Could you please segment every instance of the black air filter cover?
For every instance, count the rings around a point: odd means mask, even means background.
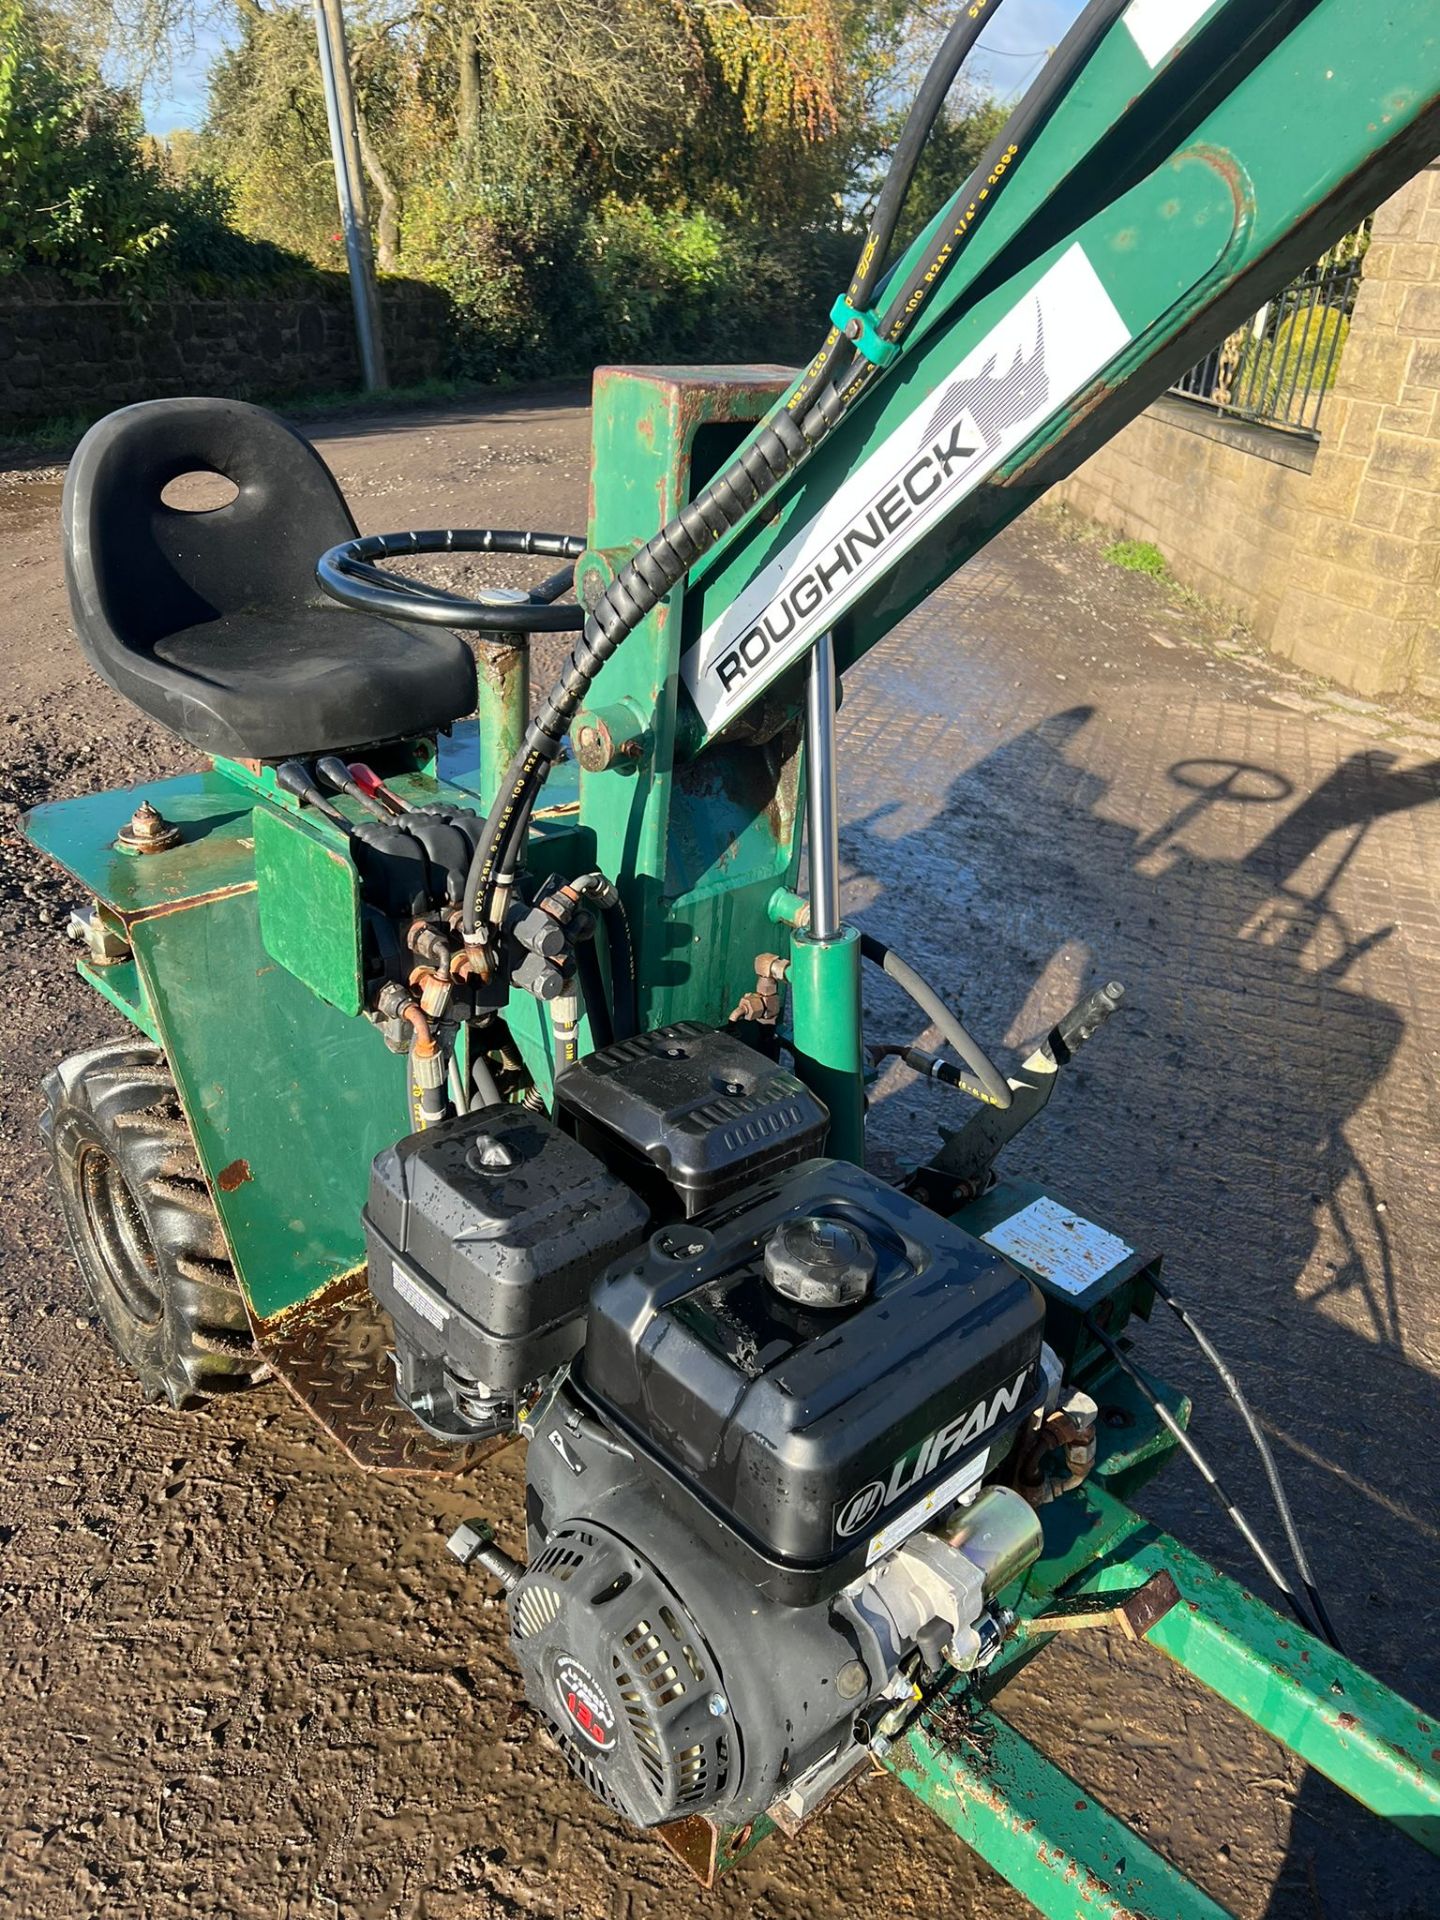
[[[582,1142],[643,1194],[657,1214],[676,1213],[672,1190],[688,1215],[717,1204],[747,1185],[755,1174],[796,1164],[822,1151],[829,1123],[828,1110],[795,1075],[728,1033],[686,1021],[645,1033],[590,1054],[560,1075],[556,1087],[557,1114]]]
[[[801,1607],[837,1591],[923,1518],[928,1497],[949,1504],[1007,1451],[1016,1427],[1044,1398],[1038,1365],[1045,1310],[1039,1291],[995,1252],[912,1200],[850,1164],[820,1160],[758,1181],[744,1198],[656,1234],[641,1254],[616,1263],[592,1294],[585,1348],[574,1379],[576,1390],[631,1442],[665,1499],[680,1501],[696,1531],[770,1597]],[[767,1273],[767,1251],[781,1229],[794,1220],[808,1225],[786,1236],[788,1258],[841,1232],[848,1254],[873,1255],[873,1274],[859,1299],[816,1308],[784,1296]]]
[[[371,1292],[392,1316],[401,1338],[492,1393],[511,1393],[570,1358],[582,1338],[585,1306],[592,1282],[608,1263],[641,1241],[648,1219],[644,1204],[592,1155],[543,1117],[514,1106],[496,1106],[407,1137],[375,1158],[365,1214]]]

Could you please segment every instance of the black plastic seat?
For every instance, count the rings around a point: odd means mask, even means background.
[[[106,681],[151,716],[206,753],[265,760],[384,742],[443,728],[475,707],[475,667],[465,642],[443,629],[404,626],[339,607],[316,584],[314,568],[323,551],[357,533],[344,498],[323,460],[304,438],[262,408],[226,399],[180,398],[139,403],[113,413],[87,432],[70,465],[63,505],[66,572],[74,621],[86,656]],[[239,489],[233,501],[208,511],[180,511],[160,498],[169,482],[191,472],[219,473]]]

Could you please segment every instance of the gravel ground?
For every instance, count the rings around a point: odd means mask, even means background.
[[[1358,1657],[1424,1705],[1438,1705],[1436,1432],[1440,1310],[1428,1282],[1439,1250],[1440,734],[1362,702],[1337,700],[1256,658],[1221,624],[1156,583],[1119,573],[1061,522],[1030,516],[850,676],[842,728],[848,909],[955,991],[980,1032],[1021,1045],[1095,978],[1123,978],[1134,1009],[1088,1052],[1010,1162],[1166,1254],[1267,1411],[1342,1632]],[[69,969],[63,879],[36,868],[15,832],[19,811],[39,800],[183,769],[194,757],[92,678],[70,635],[57,554],[58,475],[34,471],[0,486],[0,905],[8,994],[0,1159],[9,1204],[0,1226],[0,1599],[8,1672],[0,1734],[0,1908],[26,1917],[570,1916],[624,1920],[751,1913],[765,1920],[832,1920],[881,1901],[887,1915],[1021,1916],[1029,1907],[883,1776],[864,1784],[795,1843],[768,1845],[712,1895],[684,1882],[658,1842],[624,1830],[514,1720],[502,1611],[443,1554],[443,1535],[464,1510],[518,1515],[520,1461],[507,1455],[461,1495],[358,1478],[276,1387],[184,1417],[141,1405],[93,1325],[48,1196],[36,1128],[39,1078],[53,1061],[115,1030]],[[1004,1697],[1014,1722],[1245,1920],[1420,1920],[1440,1913],[1435,1866],[1147,1650],[1099,1642],[1050,1651]],[[315,431],[367,530],[412,524],[582,524],[587,470],[585,397],[546,392],[463,411],[343,420]],[[1147,1342],[1155,1367],[1199,1390],[1198,1432],[1255,1513],[1264,1501],[1232,1422],[1166,1327]],[[1225,1526],[1179,1467],[1146,1494],[1147,1510],[1233,1572],[1246,1571]],[[912,1155],[945,1112],[894,1072],[877,1088],[876,1145]],[[910,1033],[900,1004],[875,999],[874,1029]]]

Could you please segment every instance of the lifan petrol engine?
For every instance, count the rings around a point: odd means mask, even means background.
[[[368,1214],[371,1284],[396,1323],[398,1394],[433,1431],[460,1440],[516,1424],[527,1437],[528,1563],[509,1588],[513,1643],[529,1699],[591,1789],[640,1826],[694,1814],[739,1824],[765,1811],[801,1819],[864,1759],[864,1739],[910,1705],[922,1674],[975,1667],[1000,1640],[992,1601],[1038,1555],[1041,1531],[1031,1506],[991,1478],[1046,1395],[1040,1293],[997,1253],[871,1174],[819,1156],[828,1116],[800,1081],[732,1036],[684,1024],[592,1054],[560,1079],[556,1120],[496,1107],[407,1140],[377,1159]]]

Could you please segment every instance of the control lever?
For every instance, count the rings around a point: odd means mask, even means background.
[[[374,817],[389,823],[394,817],[393,812],[366,788],[338,756],[322,756],[316,763],[315,772],[319,779],[334,792],[344,794],[353,799]]]
[[[1060,1020],[1052,1030],[1045,1044],[1052,1054],[1058,1067],[1067,1064],[1079,1048],[1094,1036],[1123,1002],[1125,989],[1120,983],[1112,981],[1090,994]]]
[[[1113,981],[1090,993],[1057,1022],[1044,1040],[1009,1078],[1012,1100],[1009,1109],[983,1105],[960,1127],[946,1133],[943,1147],[911,1177],[910,1190],[926,1204],[945,1212],[982,1192],[997,1154],[1048,1105],[1060,1069],[1070,1062],[1079,1048],[1095,1036],[1124,1001],[1124,986]]]
[[[279,787],[316,812],[349,838],[353,830],[351,823],[335,808],[316,784],[308,768],[301,761],[291,759],[275,767],[275,780]]]
[[[385,804],[394,814],[402,814],[410,810],[409,805],[391,790],[372,769],[363,763],[350,763],[348,771],[351,777],[364,793]]]

